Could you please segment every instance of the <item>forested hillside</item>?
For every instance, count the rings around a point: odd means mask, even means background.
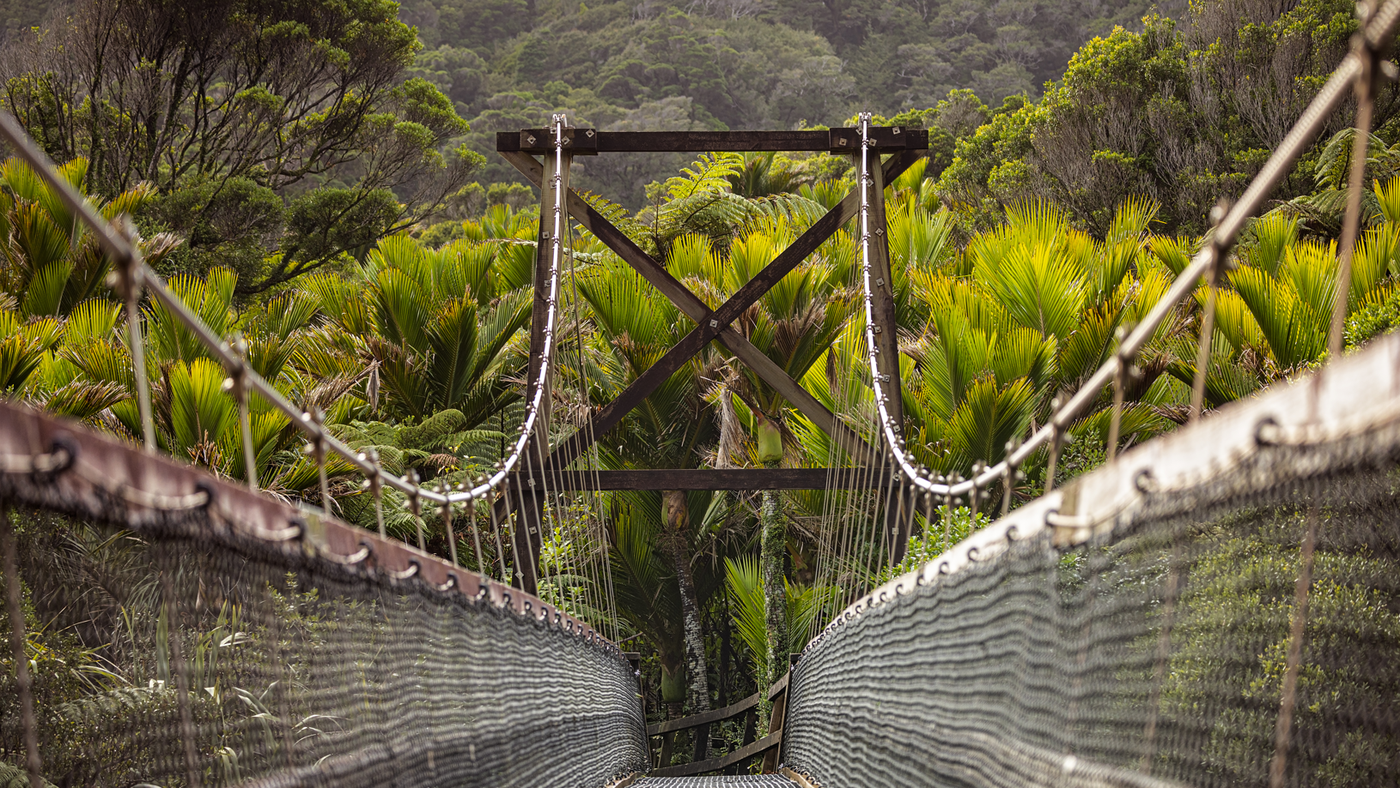
[[[799,0],[598,0],[402,0],[397,17],[415,29],[421,46],[405,76],[421,77],[440,89],[473,130],[459,141],[486,157],[476,177],[485,192],[491,184],[524,183],[494,155],[494,131],[543,125],[554,112],[567,112],[573,124],[608,129],[749,129],[841,124],[861,109],[892,115],[909,108],[928,109],[961,88],[994,108],[1013,95],[1037,99],[1048,83],[1061,77],[1074,50],[1095,36],[1108,34],[1117,26],[1139,32],[1147,12],[1185,13],[1186,0],[996,0],[832,0],[822,3]],[[685,163],[680,157],[651,156],[622,165],[602,161],[581,175],[583,186],[611,194],[634,209],[644,202],[644,186]],[[86,4],[30,0],[0,1],[0,25],[11,42],[24,42]]]
[[[417,28],[425,49],[419,67],[432,72],[466,118],[503,109],[504,94],[566,103],[597,126],[616,122],[645,104],[678,97],[690,98],[689,120],[708,127],[755,128],[836,122],[859,106],[891,114],[904,106],[930,106],[954,88],[970,88],[990,104],[1019,92],[1037,97],[1044,83],[1060,76],[1069,57],[1084,41],[1120,25],[1138,29],[1149,4],[1143,0],[1070,0],[1061,4],[1032,0],[881,0],[817,2],[790,0],[607,1],[588,3],[577,0],[405,0],[400,17]]]
[[[566,111],[576,125],[623,129],[747,129],[840,124],[861,108],[892,115],[908,107],[930,108],[954,89],[969,89],[993,107],[1009,95],[1039,96],[1046,82],[1060,77],[1071,54],[1084,42],[1119,25],[1138,30],[1151,4],[1145,0],[1070,0],[1061,4],[1036,0],[834,0],[824,3],[789,0],[610,1],[587,3],[576,0],[405,0],[400,17],[417,28],[424,47],[413,69],[443,90],[475,131],[471,147],[485,154],[492,149],[491,131],[542,125],[552,111]],[[643,176],[607,172],[588,185],[625,187],[621,199],[635,207],[642,199],[641,185],[682,161],[659,159],[648,162]],[[488,156],[487,181],[510,179],[512,174]],[[1185,2],[1167,0],[1164,11],[1185,10]]]

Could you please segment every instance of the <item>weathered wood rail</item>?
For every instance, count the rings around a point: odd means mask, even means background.
[[[673,746],[678,733],[697,728],[696,736],[707,736],[710,725],[743,717],[744,721],[744,736],[740,747],[726,754],[685,764],[660,766],[652,770],[651,776],[664,777],[684,777],[728,770],[733,773],[746,762],[762,756],[762,773],[768,774],[775,773],[779,761],[790,672],[773,685],[767,693],[772,705],[768,735],[756,739],[757,717],[762,693],[755,693],[733,704],[707,712],[647,726],[647,736],[661,738],[659,754],[655,761],[659,764],[668,764],[673,754]]]

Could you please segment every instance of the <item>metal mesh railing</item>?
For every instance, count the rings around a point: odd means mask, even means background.
[[[1125,455],[1122,469],[1109,468],[994,526],[936,564],[878,590],[838,620],[805,652],[792,677],[783,758],[822,786],[1014,785],[1368,786],[1390,783],[1400,767],[1400,496],[1400,401],[1394,392],[1400,338],[1391,337],[1356,362],[1331,371],[1326,392],[1311,380],[1173,436],[1154,456]],[[1209,429],[1224,434],[1220,455],[1202,458]],[[1333,393],[1360,387],[1372,401],[1364,406]],[[1357,410],[1321,421],[1309,413],[1328,406]]]
[[[37,785],[356,785],[596,786],[646,767],[645,732],[634,671],[615,646],[551,607],[425,555],[279,503],[100,436],[70,433],[57,421],[5,404],[0,415],[0,544],[9,608],[0,623],[8,647],[0,671],[0,763],[29,763]],[[48,449],[26,455],[26,444]]]

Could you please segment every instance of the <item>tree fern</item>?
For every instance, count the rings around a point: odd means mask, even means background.
[[[808,197],[787,192],[783,192],[762,197],[749,202],[750,215],[747,220],[748,227],[755,227],[759,222],[773,223],[780,220],[800,230],[805,230],[823,216],[828,210],[826,206]]]
[[[731,152],[703,153],[695,162],[681,170],[681,174],[667,179],[663,188],[671,201],[686,199],[702,193],[720,191],[731,192],[731,179],[737,178],[744,169],[744,160],[741,154]]]

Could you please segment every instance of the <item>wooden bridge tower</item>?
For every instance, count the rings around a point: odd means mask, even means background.
[[[535,468],[543,468],[561,490],[747,490],[849,488],[883,488],[898,484],[898,475],[865,440],[743,336],[732,323],[859,212],[859,189],[854,189],[717,309],[713,309],[569,187],[569,163],[574,156],[653,152],[820,152],[858,156],[861,138],[857,128],[791,131],[673,132],[611,132],[565,126],[563,163],[556,181],[554,131],[546,128],[497,133],[497,151],[542,192],[534,282],[548,282],[550,266],[549,217],[555,204],[555,183],[562,192],[568,215],[599,239],[694,322],[694,328],[611,402],[591,413],[589,424],[551,447],[543,427],[531,436],[528,455]],[[862,469],[667,469],[573,472],[564,470],[711,341],[717,341],[821,429],[850,448]],[[876,284],[875,319],[881,378],[897,423],[903,423],[894,302],[885,224],[884,186],[927,154],[928,131],[895,126],[870,129],[874,152],[885,156],[881,167],[872,167],[870,224],[876,228],[871,258]],[[516,529],[519,555],[540,555],[543,496],[526,470],[514,473],[506,489],[523,529]],[[542,349],[549,294],[536,286],[532,309],[530,353],[535,358]],[[895,561],[902,560],[911,519],[891,512],[886,517],[887,536],[895,547]],[[524,591],[536,592],[538,566],[524,566],[521,581]],[[542,384],[532,367],[526,394],[527,402]]]

